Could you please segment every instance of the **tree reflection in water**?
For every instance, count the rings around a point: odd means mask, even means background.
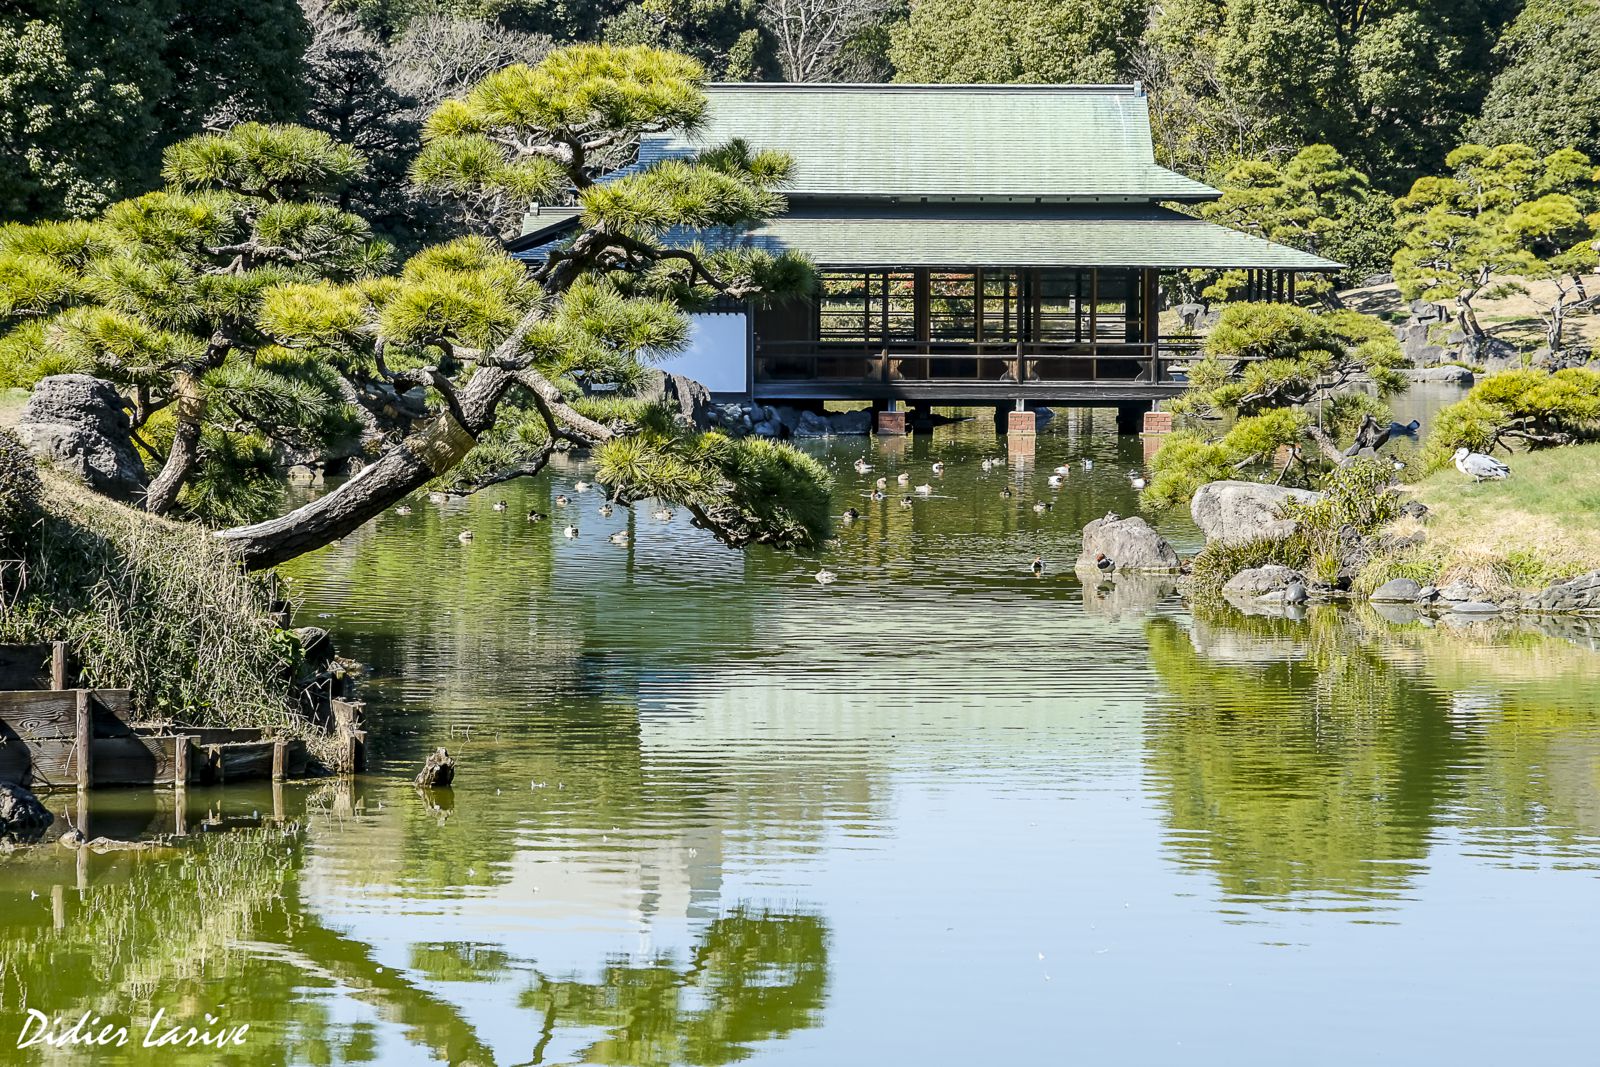
[[[1456,832],[1488,841],[1513,837],[1524,860],[1529,835],[1554,834],[1567,859],[1600,864],[1600,850],[1570,829],[1600,812],[1599,721],[1590,709],[1600,670],[1591,651],[1543,634],[1489,627],[1465,631],[1387,624],[1370,612],[1314,608],[1303,621],[1218,608],[1198,610],[1191,619],[1153,618],[1145,623],[1151,661],[1165,693],[1146,717],[1146,746],[1154,791],[1168,812],[1169,846],[1181,864],[1211,871],[1226,901],[1241,905],[1371,911],[1408,895],[1442,834]]]

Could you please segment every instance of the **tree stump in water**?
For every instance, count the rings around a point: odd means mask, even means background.
[[[451,786],[455,774],[456,760],[443,748],[439,748],[428,757],[415,782],[418,787],[423,789],[444,788]]]

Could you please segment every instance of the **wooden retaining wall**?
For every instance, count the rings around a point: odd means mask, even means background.
[[[303,739],[269,738],[259,729],[176,728],[155,730],[135,725],[129,690],[67,689],[65,646],[57,645],[0,646],[0,780],[22,785],[34,791],[105,786],[216,784],[245,780],[282,780],[306,775],[310,761]],[[335,698],[332,711],[340,743],[334,771],[350,774],[365,769],[365,732],[360,729],[360,704]],[[44,681],[50,688],[28,686]]]

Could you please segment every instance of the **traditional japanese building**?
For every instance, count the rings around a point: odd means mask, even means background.
[[[1219,191],[1155,163],[1146,97],[1139,86],[1021,86],[721,84],[708,86],[709,111],[701,127],[644,138],[638,155],[641,165],[741,138],[755,148],[784,151],[795,161],[787,214],[746,232],[695,235],[702,240],[805,253],[819,270],[814,299],[756,310],[738,308],[696,317],[694,342],[673,368],[706,383],[716,395],[773,401],[867,400],[892,411],[898,402],[1021,406],[1028,401],[1108,405],[1134,410],[1182,390],[1181,363],[1193,356],[1193,342],[1160,335],[1160,275],[1188,269],[1244,270],[1255,299],[1293,299],[1297,273],[1336,270],[1340,264],[1185,214],[1177,208],[1218,198]],[[575,224],[571,209],[544,210],[510,250],[537,260]]]

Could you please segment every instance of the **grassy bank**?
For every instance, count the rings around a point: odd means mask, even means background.
[[[1475,483],[1451,467],[1436,472],[1412,486],[1412,496],[1429,507],[1424,544],[1384,555],[1363,574],[1363,587],[1372,588],[1391,577],[1402,576],[1437,582],[1467,577],[1496,595],[1532,591],[1559,580],[1600,568],[1600,443],[1517,454],[1508,460],[1513,472],[1506,482]],[[1390,533],[1407,534],[1418,528],[1410,519],[1391,526]]]
[[[244,574],[207,532],[194,526],[161,520],[96,495],[69,480],[43,472],[40,494],[24,527],[1,556],[8,558],[0,589],[0,642],[67,641],[85,686],[132,689],[137,711],[145,717],[206,726],[243,725],[268,727],[286,734],[307,735],[310,726],[289,706],[290,676],[299,647],[273,614],[269,580]]]

